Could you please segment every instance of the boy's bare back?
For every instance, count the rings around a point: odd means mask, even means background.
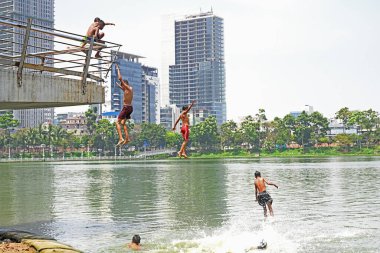
[[[266,191],[266,187],[265,183],[266,183],[265,179],[260,177],[260,178],[255,179],[255,182],[254,183],[256,187],[257,187],[259,192],[262,192]]]

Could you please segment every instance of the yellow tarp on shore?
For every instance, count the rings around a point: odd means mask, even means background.
[[[22,242],[35,248],[38,252],[43,253],[76,253],[81,252],[74,249],[71,246],[59,243],[55,241],[51,240],[43,240],[24,239]]]

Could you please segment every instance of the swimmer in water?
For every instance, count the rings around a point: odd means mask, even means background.
[[[128,244],[128,248],[132,249],[133,250],[137,251],[141,250],[141,243],[140,245],[141,237],[138,235],[134,235],[132,239],[132,242]]]
[[[249,248],[250,249],[246,249],[245,252],[248,252],[252,250],[259,249],[266,249],[267,245],[267,242],[263,239],[258,246]]]

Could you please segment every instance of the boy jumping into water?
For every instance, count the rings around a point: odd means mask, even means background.
[[[266,207],[267,205],[271,216],[274,216],[272,206],[273,199],[271,197],[267,191],[266,193],[266,186],[265,184],[274,186],[278,189],[277,185],[266,180],[266,179],[261,177],[261,173],[259,171],[255,171],[255,182],[254,180],[255,187],[255,191],[256,201],[258,201],[259,205],[264,207],[264,217],[267,217],[267,209]]]
[[[119,137],[119,141],[116,146],[123,145],[121,144],[126,144],[130,141],[126,124],[126,120],[130,119],[133,111],[132,103],[133,97],[133,90],[128,81],[123,79],[120,72],[119,65],[115,64],[117,70],[119,83],[116,84],[124,91],[123,100],[123,108],[120,112],[117,119],[116,126]],[[122,124],[124,130],[125,136],[125,141],[123,138],[121,130],[121,126]]]
[[[87,44],[91,37],[95,36],[95,42],[103,43],[105,42],[101,40],[104,36],[105,35],[103,32],[99,32],[107,25],[116,25],[113,23],[107,23],[100,19],[101,18],[96,17],[94,20],[94,21],[89,27],[83,41],[81,46],[82,48]],[[100,53],[101,49],[102,48],[98,49],[96,55],[95,53],[95,58],[101,58],[101,57]]]
[[[189,127],[190,125],[189,120],[188,113],[194,104],[195,102],[194,100],[190,105],[186,106],[183,106],[182,111],[182,112],[176,121],[174,127],[173,126],[173,131],[175,131],[177,125],[180,120],[182,120],[181,134],[182,134],[184,140],[180,150],[178,153],[178,156],[181,157],[188,158],[185,151],[187,143],[188,143],[189,139],[190,130]]]

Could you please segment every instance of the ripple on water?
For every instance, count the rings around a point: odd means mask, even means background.
[[[189,161],[106,163],[46,163],[41,166],[25,163],[5,166],[0,163],[0,224],[44,233],[88,252],[126,252],[125,245],[136,232],[142,236],[142,244],[151,252],[242,252],[256,245],[263,237],[268,243],[268,252],[378,252],[380,228],[380,187],[378,183],[380,176],[380,158],[346,158],[304,159],[273,159],[206,161]],[[276,218],[263,224],[263,210],[255,201],[253,182],[255,170],[260,170],[265,177],[279,184],[279,190],[269,186],[268,190],[274,200],[273,205]]]

